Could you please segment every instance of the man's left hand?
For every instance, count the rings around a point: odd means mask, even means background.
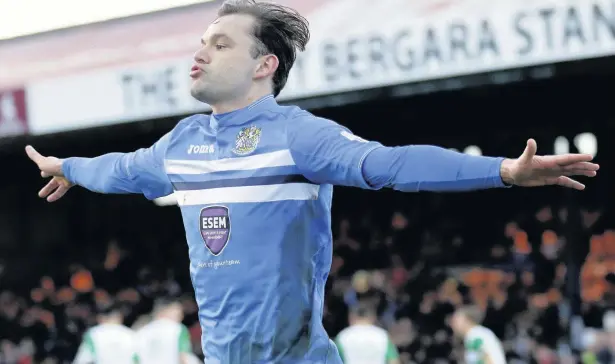
[[[537,145],[535,139],[528,139],[526,148],[520,157],[516,159],[507,159],[503,161],[501,168],[501,176],[504,183],[511,185],[515,185],[527,187],[531,187],[551,185],[557,185],[578,190],[583,190],[585,185],[571,178],[575,176],[595,177],[600,165],[592,163],[593,157],[588,154],[569,154],[559,155],[537,156]]]

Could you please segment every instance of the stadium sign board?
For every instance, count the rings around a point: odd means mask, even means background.
[[[314,14],[316,38],[306,53],[301,55],[293,72],[286,97],[306,97],[369,88],[394,85],[517,68],[614,55],[615,51],[615,0],[492,1],[450,0],[445,2],[431,1],[441,6],[436,9],[426,8],[415,16],[409,16],[411,10],[400,9],[400,2],[383,0],[379,7],[389,3],[388,12],[380,17],[378,12],[354,10],[348,17],[352,1],[348,0],[345,8],[336,8],[329,14]],[[330,11],[323,6],[321,12]],[[319,21],[321,15],[328,20]]]
[[[321,0],[305,11],[311,24],[312,38],[307,50],[299,56],[281,100],[330,95],[349,91],[395,85],[554,63],[615,55],[615,0],[423,0],[407,1],[385,0]],[[28,99],[31,131],[36,134],[122,122],[207,111],[208,107],[193,100],[188,92],[190,80],[187,75],[192,61],[189,56],[175,56],[162,59],[153,58],[147,63],[140,62],[37,80],[28,85]],[[203,30],[194,28],[195,38]],[[191,54],[195,49],[185,49],[185,54]]]

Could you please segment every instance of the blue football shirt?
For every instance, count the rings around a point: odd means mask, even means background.
[[[190,273],[199,309],[199,318],[203,329],[202,344],[207,363],[316,363],[341,364],[340,356],[322,325],[324,290],[332,259],[331,209],[333,184],[368,189],[387,187],[403,190],[463,190],[501,186],[498,169],[502,159],[471,157],[434,147],[384,147],[380,143],[361,139],[339,124],[313,115],[297,107],[278,105],[270,94],[246,108],[222,115],[196,115],[186,118],[151,147],[128,153],[111,153],[95,158],[67,158],[62,167],[68,180],[91,190],[106,193],[140,193],[151,199],[175,193],[184,223],[190,258]],[[434,167],[440,172],[430,172],[428,166]],[[420,189],[423,174],[428,177]]]

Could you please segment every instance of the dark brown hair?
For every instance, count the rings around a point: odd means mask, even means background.
[[[461,307],[457,309],[457,313],[462,315],[464,316],[469,320],[476,324],[480,324],[483,321],[484,317],[484,312],[479,307],[472,305],[467,305],[465,306],[461,306]]]
[[[264,55],[273,54],[279,59],[279,65],[273,76],[273,90],[274,96],[278,95],[286,84],[289,73],[296,59],[297,49],[304,51],[310,37],[308,21],[294,9],[277,4],[252,0],[228,0],[223,3],[218,12],[219,17],[235,14],[245,14],[253,16],[256,20],[254,30],[254,35],[257,44],[251,51],[254,58]]]
[[[374,306],[371,302],[361,301],[358,302],[358,303],[350,308],[350,313],[355,316],[358,317],[362,318],[375,317],[377,316],[376,312],[376,308]]]

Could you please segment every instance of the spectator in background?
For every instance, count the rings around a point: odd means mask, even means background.
[[[11,341],[7,340],[3,340],[0,344],[0,363],[16,363],[19,358],[19,354],[18,349]]]
[[[455,334],[464,339],[465,357],[465,362],[468,364],[488,363],[493,364],[506,364],[506,357],[502,345],[500,341],[491,330],[479,324],[482,321],[483,315],[482,311],[476,307],[466,306],[456,310],[449,323]]]
[[[406,317],[400,319],[392,325],[389,331],[392,341],[400,351],[400,358],[403,363],[409,362],[419,353],[421,348],[418,340],[417,339],[417,333],[410,319]],[[421,360],[417,360],[417,362],[422,362],[424,358]]]
[[[343,361],[346,364],[400,364],[399,355],[396,347],[391,341],[387,332],[376,325],[377,319],[377,315],[373,306],[368,302],[359,302],[352,307],[349,317],[350,326],[340,332],[335,341]]]
[[[138,331],[137,336],[139,359],[142,363],[155,364],[186,364],[191,360],[187,357],[192,353],[192,346],[188,328],[182,324],[184,317],[183,307],[179,300],[171,298],[159,298],[154,305],[153,320]]]
[[[75,359],[74,364],[89,364],[94,362],[98,364],[133,364],[137,363],[137,347],[134,332],[127,327],[123,326],[123,316],[120,309],[115,305],[111,305],[100,310],[98,318],[99,324],[87,331],[80,346]]]

